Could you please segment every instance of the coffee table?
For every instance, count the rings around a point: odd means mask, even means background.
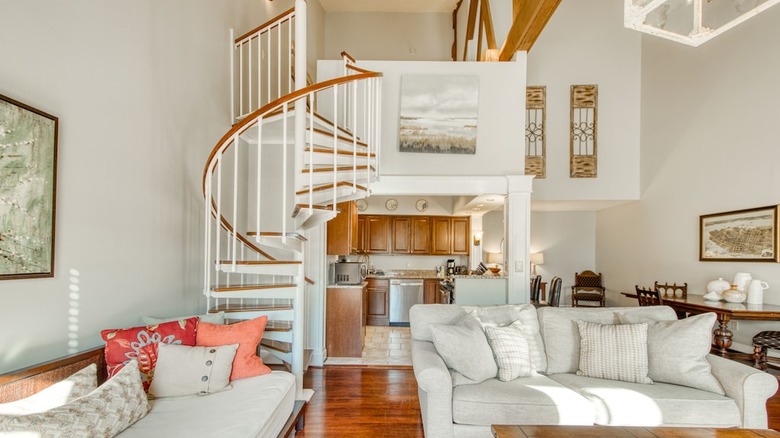
[[[780,437],[780,432],[767,429],[733,429],[699,428],[645,427],[596,426],[516,425],[493,425],[491,429],[494,437],[499,438],[618,438],[630,437],[637,438],[739,438]]]

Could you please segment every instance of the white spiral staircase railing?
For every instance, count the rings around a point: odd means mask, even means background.
[[[225,311],[229,321],[267,315],[269,320],[261,345],[269,354],[288,366],[297,379],[298,398],[303,398],[302,379],[304,367],[304,307],[307,284],[314,283],[305,275],[306,230],[336,217],[336,203],[369,196],[371,184],[377,179],[380,130],[381,74],[356,67],[352,58],[345,54],[344,76],[308,86],[294,78],[307,78],[305,36],[305,16],[305,2],[298,0],[295,8],[232,41],[231,71],[234,88],[231,103],[235,124],[217,143],[209,155],[203,174],[204,214],[205,223],[204,288],[209,312]]]

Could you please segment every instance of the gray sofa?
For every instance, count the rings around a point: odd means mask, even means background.
[[[704,353],[699,359],[699,372],[705,372],[725,395],[691,387],[657,381],[647,384],[593,378],[576,374],[581,349],[577,320],[605,324],[621,323],[623,318],[657,321],[676,320],[675,312],[667,306],[611,308],[539,308],[523,324],[537,332],[533,335],[540,345],[541,356],[533,359],[537,372],[533,375],[503,382],[495,378],[472,384],[448,367],[433,343],[432,325],[452,326],[478,313],[482,323],[488,322],[498,326],[510,324],[521,312],[528,316],[533,306],[522,305],[479,308],[454,305],[414,305],[410,312],[413,366],[418,385],[419,400],[426,437],[491,437],[490,424],[533,424],[712,427],[767,428],[766,400],[776,392],[778,385],[776,378],[740,363]],[[464,347],[463,355],[470,360],[473,353]],[[687,367],[687,362],[670,365]],[[648,344],[648,356],[654,354]]]

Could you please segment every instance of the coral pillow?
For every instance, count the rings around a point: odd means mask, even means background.
[[[267,321],[267,315],[261,317],[229,325],[221,325],[206,323],[201,323],[198,328],[196,346],[219,346],[233,344],[239,344],[233,363],[230,381],[267,374],[271,371],[257,354],[257,347],[261,340]]]
[[[195,345],[198,322],[198,317],[158,324],[122,329],[109,329],[101,331],[102,338],[106,341],[105,354],[108,377],[113,377],[128,363],[133,359],[137,360],[144,388],[147,391],[152,380],[157,359],[157,344],[161,342],[169,344],[191,346]]]

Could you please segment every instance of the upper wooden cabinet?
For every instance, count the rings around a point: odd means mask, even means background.
[[[451,242],[452,246],[452,250],[451,254],[462,255],[468,255],[470,247],[470,218],[466,217],[452,217],[452,238]]]
[[[447,255],[451,254],[452,246],[451,247],[452,235],[452,220],[448,217],[432,217],[432,237],[431,254],[438,255]]]
[[[391,225],[390,216],[378,216],[368,215],[365,220],[365,252],[369,254],[386,254],[390,253],[391,235]]]
[[[411,216],[410,219],[411,226],[410,247],[410,253],[415,254],[431,254],[431,217],[415,216]]]
[[[365,254],[368,249],[368,243],[366,237],[366,216],[358,215],[357,224],[357,242],[354,254]]]
[[[359,241],[358,236],[358,210],[355,201],[349,201],[337,204],[338,213],[337,216],[329,221],[327,227],[327,255],[346,255],[356,253]]]
[[[411,252],[411,217],[392,217],[392,253],[397,254],[407,254]]]
[[[352,254],[376,254],[447,255],[468,255],[470,247],[470,217],[422,216],[359,215],[356,221]],[[329,222],[328,244],[330,249],[331,235]]]

